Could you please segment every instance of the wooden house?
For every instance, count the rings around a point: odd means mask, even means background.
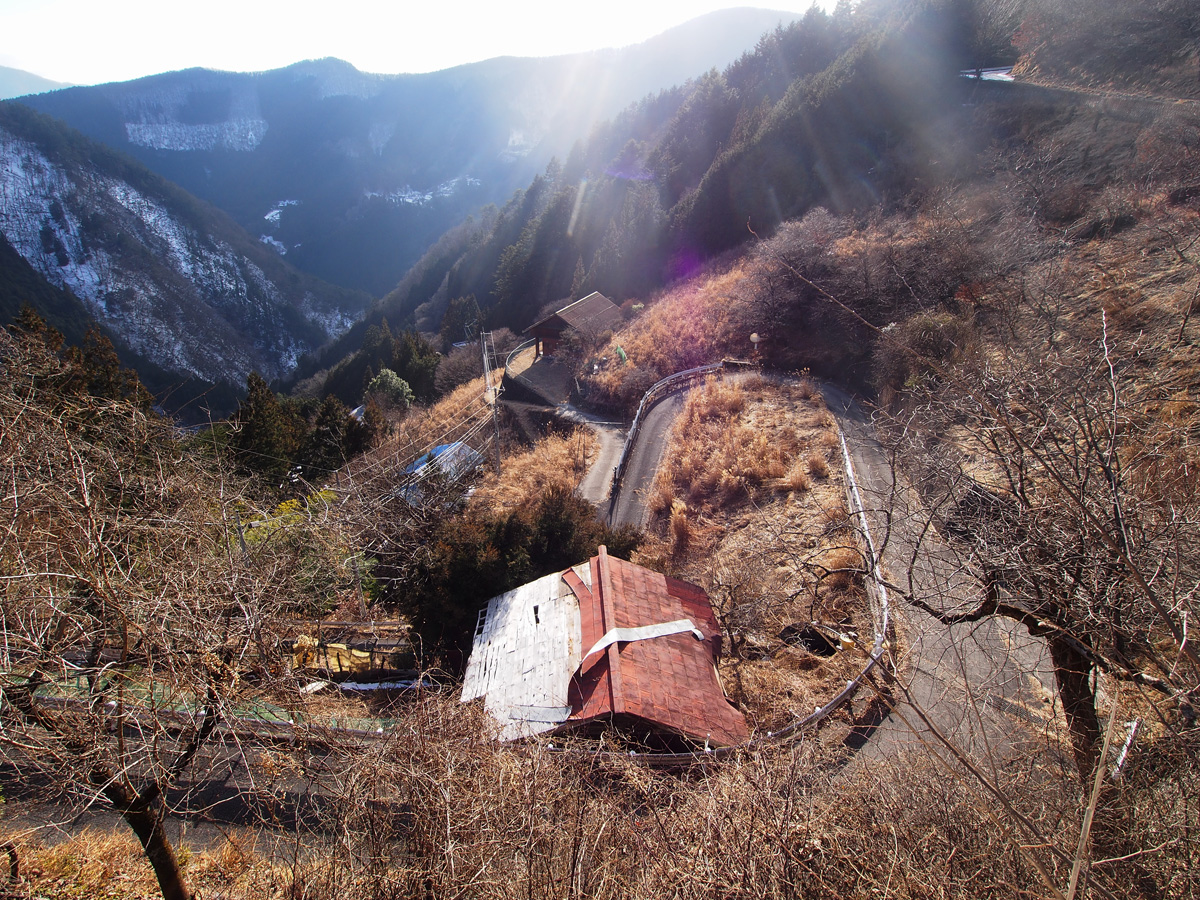
[[[593,338],[608,330],[616,329],[622,322],[621,309],[600,292],[594,292],[566,306],[530,326],[525,332],[537,340],[537,356],[555,354],[565,331],[573,329]]]
[[[550,575],[492,599],[480,616],[462,693],[463,702],[479,698],[498,724],[501,739],[513,739],[547,732],[590,731],[613,726],[645,746],[727,746],[743,742],[749,733],[744,717],[724,696],[716,668],[721,646],[721,630],[703,589],[610,556],[602,546],[595,558],[562,572]]]

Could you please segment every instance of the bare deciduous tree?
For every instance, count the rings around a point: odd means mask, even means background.
[[[1112,684],[1134,685],[1169,736],[1191,727],[1200,669],[1186,634],[1200,586],[1200,500],[1194,476],[1196,411],[1189,406],[1173,419],[1163,415],[1158,386],[1136,363],[1138,346],[1113,339],[1103,321],[1056,320],[1051,343],[1038,338],[1046,324],[1028,310],[1005,324],[1029,332],[1005,342],[984,341],[981,348],[909,387],[906,410],[891,421],[890,434],[942,537],[984,587],[983,602],[923,596],[909,584],[909,601],[949,625],[998,616],[1012,619],[1046,642],[1082,794],[1088,797],[1101,760],[1100,676],[1110,679],[1106,706],[1119,702]],[[1121,857],[1128,852],[1129,808],[1110,782],[1092,796],[1097,810],[1092,847],[1103,856]]]
[[[291,601],[289,585],[271,583],[293,548],[273,557],[288,542],[239,542],[240,517],[251,509],[235,488],[197,454],[184,452],[170,424],[137,405],[62,388],[73,364],[36,340],[15,338],[0,334],[0,478],[0,622],[3,638],[0,684],[0,754],[25,783],[42,786],[43,795],[79,805],[111,806],[137,834],[167,900],[188,897],[179,864],[164,827],[168,790],[224,753],[215,738],[237,734],[280,674],[278,612]]]

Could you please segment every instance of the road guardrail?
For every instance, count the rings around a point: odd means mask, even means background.
[[[613,517],[625,473],[640,431],[645,414],[661,399],[670,394],[731,366],[751,366],[748,362],[737,360],[724,360],[721,362],[685,370],[666,377],[652,385],[643,396],[628,433],[619,461],[615,467],[610,491],[609,512],[610,524]]]

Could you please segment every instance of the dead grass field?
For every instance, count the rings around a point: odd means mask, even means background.
[[[599,450],[599,441],[590,429],[578,428],[565,435],[551,434],[530,447],[516,448],[504,457],[500,477],[489,471],[481,480],[470,501],[470,505],[496,513],[507,513],[528,503],[555,486],[574,491],[586,475]]]
[[[18,834],[0,835],[3,840],[10,841],[19,861],[21,875],[17,882],[0,887],[0,897],[54,900],[159,900],[161,893],[139,843],[131,833],[90,828],[59,842],[35,840]],[[258,854],[256,831],[249,829],[229,830],[226,840],[215,850],[193,850],[186,845],[177,849],[188,881],[198,898],[235,897],[281,898],[289,896],[284,887],[289,881],[285,873]]]
[[[921,756],[844,771],[836,748],[807,740],[720,764],[699,763],[685,771],[656,773],[618,754],[575,756],[552,752],[543,744],[510,746],[486,740],[478,710],[435,695],[415,705],[400,729],[378,745],[353,747],[326,762],[325,785],[340,790],[317,827],[298,834],[231,832],[227,841],[207,850],[181,841],[180,854],[190,886],[202,900],[390,900],[451,897],[507,898],[810,897],[823,900],[881,897],[881,885],[897,898],[1008,896],[989,885],[1031,881],[1018,850],[996,829],[979,786]],[[57,846],[9,833],[26,875],[6,896],[52,900],[152,898],[156,889],[134,840],[87,831]],[[1000,776],[1024,812],[1046,838],[1066,845],[1075,824],[1074,805],[1038,772],[1019,767]],[[282,753],[289,765],[304,775],[304,758]],[[1021,802],[1037,788],[1036,803]]]
[[[712,380],[690,393],[674,429],[648,503],[654,518],[639,560],[705,586],[728,632],[720,673],[727,691],[759,733],[776,730],[820,707],[863,668],[872,630],[862,579],[863,560],[857,536],[849,521],[836,424],[813,382],[806,378],[775,380],[755,375],[735,380]],[[853,647],[824,657],[784,640],[780,633],[789,626],[803,627],[814,621],[826,626],[831,637],[841,633],[865,636]]]
[[[746,288],[744,264],[738,263],[719,273],[690,280],[674,286],[648,302],[645,311],[624,327],[598,355],[608,359],[608,364],[597,372],[582,376],[589,401],[603,407],[617,408],[635,406],[643,393],[654,381],[676,372],[717,361],[724,357],[747,358],[753,349],[748,339],[752,330],[746,323],[752,299]],[[616,350],[619,345],[625,353],[628,361],[622,363]]]

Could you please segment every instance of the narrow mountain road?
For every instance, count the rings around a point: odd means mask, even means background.
[[[566,405],[559,407],[559,417],[589,426],[600,440],[600,452],[577,490],[581,497],[598,506],[601,516],[615,527],[628,524],[640,528],[646,525],[647,511],[642,499],[652,484],[666,447],[667,437],[677,415],[682,408],[685,392],[666,397],[652,407],[646,414],[617,499],[617,508],[610,511],[613,474],[621,455],[628,432],[628,427]]]
[[[563,419],[588,426],[596,435],[600,444],[598,455],[578,488],[579,496],[599,507],[602,517],[607,514],[607,508],[614,470],[619,461],[627,433],[626,427],[620,423],[610,421],[568,405],[559,408],[559,416]]]
[[[981,598],[981,587],[954,552],[930,527],[927,513],[876,436],[874,423],[860,404],[842,390],[825,383],[821,391],[845,436],[885,581],[897,588],[891,591],[894,629],[892,652],[907,695],[871,732],[854,759],[855,766],[883,762],[901,764],[914,754],[928,759],[928,746],[938,744],[930,729],[935,728],[978,762],[984,771],[998,770],[1023,741],[1046,740],[1041,731],[1053,731],[1056,697],[1044,644],[1007,619],[991,618],[968,624],[947,627],[935,617],[903,602],[908,594],[946,611],[973,609]],[[613,524],[644,526],[647,518],[645,499],[664,457],[670,431],[684,405],[687,388],[666,396],[646,411],[612,518]],[[608,498],[614,466],[619,460],[627,430],[621,425],[563,404],[558,415],[594,429],[600,440],[600,453],[579,487],[581,495],[602,507]],[[914,707],[918,707],[931,724],[923,724]]]
[[[861,406],[841,390],[823,384],[825,398],[845,434],[885,580],[898,589],[891,593],[893,610],[902,607],[892,652],[913,704],[921,708],[934,726],[977,759],[988,759],[995,752],[997,766],[1003,750],[1030,733],[1012,727],[1018,722],[1046,726],[1054,712],[1053,680],[1043,643],[1029,636],[1025,629],[999,617],[952,626],[902,601],[905,594],[921,598],[938,610],[959,612],[976,608],[982,596],[982,587],[929,524],[928,516],[914,491],[898,477],[894,462],[876,438],[873,424]],[[900,703],[896,714],[884,720],[862,753],[865,759],[897,758],[927,742],[937,743],[909,703]]]
[[[821,390],[845,435],[885,580],[896,587],[891,608],[903,607],[894,623],[893,654],[912,703],[904,702],[876,728],[859,756],[865,761],[899,758],[936,740],[912,707],[918,705],[933,726],[978,760],[994,756],[996,766],[1009,747],[1051,724],[1056,709],[1053,679],[1044,645],[1014,623],[1000,617],[952,626],[902,601],[905,595],[915,596],[944,611],[964,611],[977,607],[983,589],[953,551],[930,526],[927,513],[916,494],[897,473],[897,467],[875,435],[875,427],[866,411],[844,391],[825,383]],[[661,464],[671,426],[682,409],[686,390],[664,398],[646,413],[612,517],[613,525],[646,525],[645,497]],[[604,481],[600,496],[605,496],[616,456],[610,464],[603,453],[590,475]],[[1019,723],[1034,726],[1034,730],[1014,728]],[[603,426],[590,423],[600,432],[604,442]]]
[[[611,521],[614,526],[630,525],[643,529],[647,523],[649,511],[645,501],[662,461],[671,428],[683,407],[686,390],[663,398],[646,412],[626,470],[616,507],[612,512]]]
[[[648,521],[649,511],[645,502],[663,459],[670,430],[683,407],[684,402],[693,385],[682,385],[673,393],[665,395],[645,412],[637,440],[632,452],[618,497],[616,509],[612,511],[610,519],[614,526],[627,525],[644,528]],[[725,369],[719,377],[727,381],[737,381],[758,373],[735,369]]]

